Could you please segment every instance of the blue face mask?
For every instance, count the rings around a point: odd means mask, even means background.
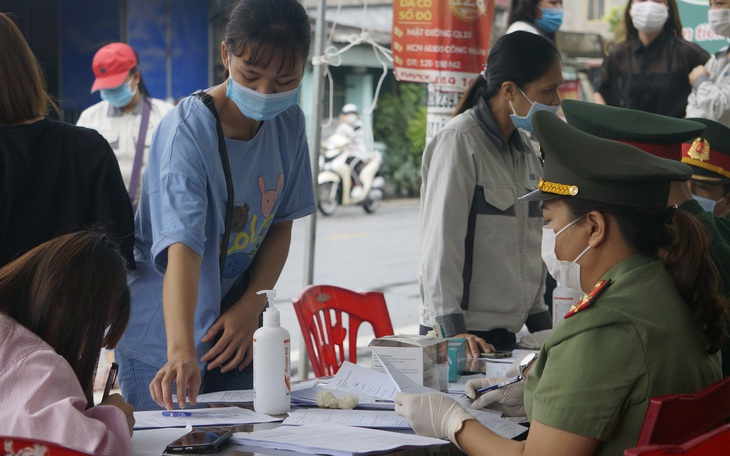
[[[716,204],[717,204],[717,201],[704,197],[696,195],[693,195],[694,200],[696,200],[705,211],[709,212],[713,212]]]
[[[560,105],[551,106],[531,101],[521,89],[519,89],[522,94],[532,105],[526,116],[518,116],[510,100],[509,102],[510,106],[513,112],[510,116],[515,126],[528,132],[532,133],[532,127],[531,123],[534,113],[540,111],[547,111],[556,115]]]
[[[131,87],[129,83],[125,83],[118,87],[113,89],[103,89],[99,92],[102,99],[107,101],[114,107],[120,109],[130,104],[135,95],[136,91],[132,92]]]
[[[258,121],[270,120],[297,103],[299,93],[301,85],[290,91],[272,94],[263,94],[242,85],[238,83],[229,77],[227,88],[226,96],[234,102],[243,115],[251,119]]]
[[[535,22],[541,30],[545,33],[553,33],[557,31],[560,27],[562,23],[563,19],[563,8],[542,8],[542,18],[536,20]]]

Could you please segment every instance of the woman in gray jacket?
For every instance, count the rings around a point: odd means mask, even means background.
[[[485,71],[472,84],[464,95],[455,115],[425,148],[422,167],[421,210],[420,324],[423,335],[436,324],[440,324],[445,336],[468,338],[467,355],[478,356],[480,352],[512,348],[516,341],[515,335],[526,322],[531,331],[551,328],[551,322],[543,297],[546,270],[540,258],[542,216],[538,203],[518,202],[517,197],[536,188],[542,173],[540,159],[523,130],[530,132],[532,114],[539,110],[557,111],[560,102],[558,88],[563,81],[560,56],[552,42],[539,35],[520,31],[501,37],[489,53]]]

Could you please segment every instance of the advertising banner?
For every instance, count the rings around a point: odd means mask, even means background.
[[[433,84],[444,91],[463,92],[483,68],[488,51],[494,11],[494,0],[393,0],[393,16],[392,45],[394,73],[398,81],[404,81]]]
[[[721,48],[728,45],[728,38],[714,34],[709,26],[707,13],[709,6],[709,0],[678,0],[678,6],[683,29],[682,31],[684,39],[694,42],[712,54]]]

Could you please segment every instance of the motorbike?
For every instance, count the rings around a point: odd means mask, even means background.
[[[324,142],[320,156],[320,171],[318,177],[318,208],[325,217],[334,214],[339,206],[361,205],[366,213],[372,213],[380,206],[384,193],[385,180],[377,174],[382,164],[382,155],[377,151],[370,152],[359,175],[362,185],[362,191],[355,195],[352,194],[353,182],[351,174],[351,166],[347,163],[348,149],[351,139],[341,135],[333,135]]]

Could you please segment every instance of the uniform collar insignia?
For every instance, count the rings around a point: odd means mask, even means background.
[[[613,282],[610,278],[605,280],[600,280],[589,293],[585,294],[581,300],[576,304],[566,313],[564,318],[566,319],[587,308],[593,304],[598,296]]]

